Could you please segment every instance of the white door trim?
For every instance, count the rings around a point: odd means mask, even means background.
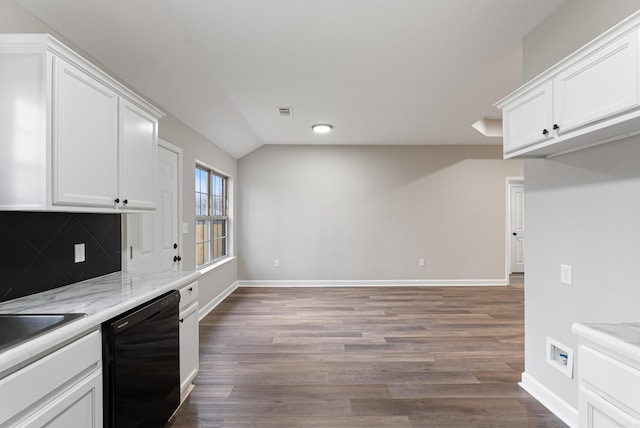
[[[178,170],[177,174],[178,184],[178,220],[177,218],[178,226],[178,254],[183,255],[183,234],[182,232],[183,216],[183,149],[163,139],[159,138],[158,141],[158,145],[167,150],[176,153],[178,161]],[[179,271],[183,270],[184,262],[180,262],[178,266]]]
[[[511,207],[511,184],[524,184],[524,177],[513,177],[506,177],[505,180],[506,203],[505,212],[505,248],[506,252],[505,257],[505,278],[509,281],[510,267],[511,243],[510,235]]]

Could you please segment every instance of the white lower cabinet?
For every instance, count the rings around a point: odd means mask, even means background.
[[[618,358],[614,353],[606,352],[583,344],[579,348],[579,411],[580,427],[589,428],[628,428],[632,427],[640,428],[640,370],[628,363]]]
[[[187,397],[192,388],[192,382],[198,373],[199,367],[199,318],[198,291],[198,283],[196,282],[183,287],[180,291],[181,295],[180,308],[180,376],[181,402]]]
[[[34,428],[38,427],[85,428],[102,427],[102,383],[101,338],[100,331],[96,330],[0,380],[0,427],[24,427]]]
[[[597,428],[623,428],[640,427],[639,421],[615,406],[596,393],[581,385],[579,393],[580,397],[579,403],[580,427]]]
[[[68,428],[72,427],[85,428],[97,428],[102,426],[102,371],[98,370],[75,385],[23,422],[16,426],[21,427],[35,427]]]

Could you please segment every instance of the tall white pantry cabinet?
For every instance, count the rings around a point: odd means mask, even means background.
[[[2,152],[0,159],[0,210],[47,210],[103,212],[121,212],[155,210],[155,174],[157,151],[158,120],[163,113],[117,81],[49,35],[43,34],[0,35],[0,145]]]

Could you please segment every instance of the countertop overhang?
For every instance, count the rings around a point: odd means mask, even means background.
[[[628,361],[633,361],[640,365],[640,322],[622,322],[620,323],[574,323],[572,326],[573,333],[590,342],[598,345],[615,353]]]
[[[66,324],[59,328],[18,345],[0,353],[0,379],[29,364],[35,360],[61,347],[84,334],[99,327],[101,323],[148,301],[168,291],[178,289],[198,279],[200,272],[161,272],[153,273],[117,272],[21,298],[0,303],[0,314],[73,313],[85,313],[87,316]]]

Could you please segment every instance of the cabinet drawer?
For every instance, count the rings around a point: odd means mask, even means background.
[[[197,301],[198,297],[198,281],[193,283],[189,284],[180,289],[180,303],[179,305],[181,311],[192,303]]]
[[[580,349],[580,367],[581,381],[595,388],[605,395],[610,397],[634,411],[640,413],[640,371],[602,353],[589,347],[583,345]]]
[[[101,339],[99,331],[95,331],[87,335],[1,380],[0,385],[0,426],[30,408],[34,408],[42,404],[72,384],[86,376],[92,371],[101,368]]]

